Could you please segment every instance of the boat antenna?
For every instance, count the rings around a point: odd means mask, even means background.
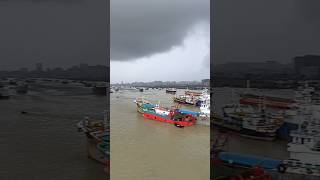
[[[234,101],[234,89],[232,87],[231,92],[231,102],[233,105]]]
[[[104,126],[106,129],[109,123],[108,122],[109,116],[109,112],[106,110],[104,110],[103,114],[104,112],[103,116],[104,114]]]

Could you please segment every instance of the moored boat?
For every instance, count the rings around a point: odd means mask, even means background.
[[[107,89],[110,88],[106,85],[100,84],[98,84],[93,87],[92,88],[93,93],[96,95],[106,96],[107,94]]]
[[[263,168],[267,170],[275,170],[275,172],[280,165],[281,165],[282,161],[280,160],[269,158],[257,156],[253,155],[236,153],[226,152],[220,152],[219,154],[218,152],[217,158],[222,162],[232,165],[246,167],[253,167],[258,166]]]
[[[109,150],[110,142],[109,135],[109,131],[95,131],[88,134],[87,135],[87,140],[88,154],[89,158],[106,165],[108,158],[109,160],[110,155]]]
[[[196,117],[195,117],[191,115],[184,115],[184,114],[179,112],[176,110],[177,111],[168,112],[170,113],[166,115],[163,113],[164,114],[159,114],[156,112],[145,112],[143,113],[143,117],[153,120],[168,123],[173,124],[176,126],[180,127],[191,126],[195,124],[196,122]]]
[[[166,88],[166,93],[171,94],[176,94],[177,90],[174,88],[168,88],[167,90]]]
[[[192,96],[201,96],[202,94],[202,92],[192,91],[185,91],[185,95]]]
[[[108,164],[110,157],[110,130],[108,120],[108,116],[106,112],[104,114],[104,119],[102,120],[98,120],[86,118],[77,124],[78,130],[83,132],[86,134],[87,142],[88,157],[108,166]]]
[[[261,111],[255,111],[249,107],[237,104],[228,105],[224,106],[222,110],[224,115],[217,119],[217,116],[213,116],[213,124],[226,129],[238,132],[242,136],[249,138],[261,140],[271,141],[276,139],[276,133],[283,123],[283,118],[280,116],[271,114],[266,112],[262,109]]]
[[[285,109],[290,109],[295,105],[295,101],[291,99],[277,97],[267,96],[258,95],[245,93],[244,94],[240,94],[240,98],[239,102],[242,104],[254,105],[255,106],[260,106],[264,104],[267,107]]]
[[[148,119],[149,119],[161,122],[169,123],[179,127],[191,126],[195,124],[197,120],[197,117],[198,113],[187,110],[180,109],[176,108],[171,108],[171,109],[159,106],[159,105],[143,102],[145,101],[136,101],[138,112],[142,113],[142,116]]]
[[[183,95],[179,95],[181,96],[177,96],[173,97],[173,101],[180,104],[189,105],[196,105],[198,101],[198,98],[196,98],[193,96]]]

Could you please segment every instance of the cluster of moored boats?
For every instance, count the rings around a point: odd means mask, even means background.
[[[4,79],[0,79],[0,99],[10,99],[11,96],[18,94],[22,95],[24,94],[28,94],[31,88],[32,90],[33,85],[38,85],[51,84],[66,86],[68,85],[71,86],[90,88],[92,89],[92,93],[96,95],[100,95],[107,96],[109,87],[108,83],[104,82],[96,82],[77,80],[59,79],[37,78],[27,78],[23,79],[13,78],[6,78]]]
[[[0,80],[0,99],[9,99],[11,95],[15,92],[15,94],[27,94],[29,89],[29,87],[28,82],[27,82],[24,80],[8,79],[4,79],[6,80]]]
[[[78,121],[77,127],[79,131],[83,132],[86,136],[87,141],[87,145],[88,157],[104,165],[104,171],[109,174],[110,164],[110,135],[109,116],[107,112],[104,112],[104,119],[96,119],[87,117],[83,120],[79,122]]]
[[[225,162],[231,161],[235,164],[241,164],[247,166],[261,165],[261,162],[268,162],[263,168],[276,170],[282,173],[294,173],[307,175],[320,176],[320,108],[319,101],[320,97],[314,88],[306,85],[303,87],[299,87],[294,93],[295,98],[291,99],[257,95],[255,94],[241,94],[239,102],[226,105],[222,107],[222,115],[214,114],[212,120],[213,125],[222,129],[237,132],[242,136],[254,139],[271,141],[277,139],[283,139],[288,141],[287,151],[289,152],[290,159],[281,160],[269,159],[265,159],[260,157],[225,152],[216,157]]]
[[[206,89],[201,92],[197,92],[185,91],[186,96],[192,94],[193,97],[195,93],[198,100],[201,101],[200,106],[200,112],[181,108],[177,105],[170,107],[170,108],[162,106],[159,104],[154,104],[147,101],[143,99],[136,99],[135,102],[137,106],[137,111],[141,113],[143,117],[153,120],[168,123],[173,124],[178,127],[192,126],[199,122],[201,124],[210,125],[210,96],[207,91]],[[173,90],[176,94],[176,90],[170,89],[169,93],[172,94]],[[173,101],[176,102],[176,97],[177,96],[173,97]],[[177,103],[185,104],[181,100]],[[166,91],[168,94],[168,89]]]

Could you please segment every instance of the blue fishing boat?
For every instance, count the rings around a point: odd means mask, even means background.
[[[277,130],[277,137],[281,138],[279,139],[289,140],[291,139],[290,132],[294,130],[297,130],[299,126],[299,125],[294,123],[288,122],[285,121],[283,125]]]
[[[277,170],[277,168],[283,163],[281,162],[283,161],[270,158],[263,157],[252,155],[242,154],[238,153],[224,152],[220,152],[218,155],[218,159],[222,161],[231,165],[241,166],[248,167],[254,167],[258,166],[263,168],[267,170]]]
[[[193,116],[198,117],[200,114],[200,112],[197,112],[185,109],[177,109],[177,111],[183,114],[191,114]]]

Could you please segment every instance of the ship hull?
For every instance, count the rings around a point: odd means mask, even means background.
[[[280,139],[286,140],[290,140],[291,139],[290,132],[294,130],[297,130],[298,129],[298,125],[296,124],[295,124],[288,122],[284,122],[284,123],[277,131],[277,137]]]
[[[243,129],[239,131],[241,136],[253,139],[269,141],[272,141],[276,139],[276,134],[274,133],[266,133],[258,132],[253,130],[247,129]]]
[[[237,132],[242,136],[247,138],[261,140],[268,141],[272,141],[276,139],[276,134],[274,133],[270,133],[254,131],[255,130],[246,129],[240,126],[239,124],[235,123],[228,122],[228,121],[221,118],[214,118],[213,122],[212,122],[214,126],[216,126],[220,128],[229,130]]]
[[[186,102],[185,100],[177,98],[174,98],[174,102],[181,104],[188,105],[194,105],[194,103]]]
[[[280,98],[276,97],[260,96],[252,94],[242,94],[240,100],[238,101],[242,104],[253,105],[255,106],[264,105],[267,107],[283,109],[289,109],[291,108],[293,103],[295,103],[296,102],[290,99]]]
[[[107,165],[107,160],[108,160],[105,154],[100,151],[97,147],[98,143],[102,142],[100,141],[99,141],[92,136],[93,135],[87,134],[87,143],[88,157],[100,163]]]
[[[148,119],[157,121],[167,123],[181,126],[185,127],[186,126],[191,126],[195,124],[194,122],[178,121],[177,121],[167,118],[155,115],[156,114],[147,113],[143,113],[143,117],[147,118]]]

